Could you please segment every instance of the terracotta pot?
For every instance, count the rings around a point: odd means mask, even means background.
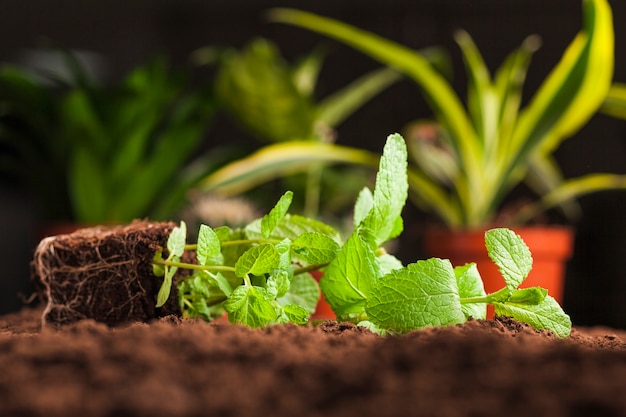
[[[336,319],[336,315],[328,303],[325,299],[323,294],[320,291],[320,298],[316,307],[315,312],[311,315],[311,320],[332,320]],[[323,275],[323,272],[319,271],[315,271],[310,274],[319,282],[319,281]]]
[[[547,289],[549,294],[561,304],[563,299],[566,261],[570,258],[573,248],[573,232],[571,228],[554,226],[538,227],[533,226],[512,229],[519,234],[529,247],[533,257],[533,267],[527,279],[522,283],[521,287],[539,286]],[[498,269],[488,256],[484,241],[484,231],[453,231],[437,228],[431,228],[426,231],[424,245],[428,256],[450,259],[454,266],[463,265],[470,262],[475,262],[482,277],[487,294],[496,291],[504,287],[505,283]],[[493,317],[493,310],[489,305],[488,318]]]

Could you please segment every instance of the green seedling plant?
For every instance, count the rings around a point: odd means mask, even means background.
[[[572,322],[556,301],[542,287],[519,288],[532,268],[532,255],[519,235],[504,227],[486,231],[485,240],[489,256],[502,272],[504,287],[487,295],[475,263],[454,267],[449,260],[434,258],[405,265],[385,250],[383,245],[403,231],[402,211],[408,195],[407,151],[404,139],[399,134],[389,135],[383,151],[373,191],[364,187],[354,205],[354,230],[344,242],[333,228],[316,220],[287,213],[294,194],[286,192],[267,215],[240,229],[200,227],[197,245],[187,245],[185,223],[175,228],[168,239],[165,258],[163,251],[156,252],[153,262],[155,274],[164,278],[156,305],[162,306],[169,297],[176,272],[182,268],[190,269],[192,273],[175,279],[179,303],[184,315],[212,320],[227,311],[229,322],[258,327],[278,323],[306,323],[316,306],[320,292],[309,272],[319,270],[324,272],[319,287],[339,320],[355,322],[380,334],[399,334],[425,327],[459,324],[470,318],[485,319],[489,303],[497,314],[511,317],[539,329],[551,330],[560,337],[568,337]],[[195,251],[196,263],[180,262],[186,250]]]

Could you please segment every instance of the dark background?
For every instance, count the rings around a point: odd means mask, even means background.
[[[459,27],[471,34],[492,70],[528,35],[536,33],[542,37],[543,46],[535,55],[529,72],[526,93],[534,91],[550,70],[581,26],[581,0],[421,0],[412,1],[390,0],[309,0],[274,2],[263,0],[112,0],[104,2],[73,0],[34,0],[10,1],[4,0],[0,17],[0,61],[18,61],[26,50],[36,48],[44,37],[72,49],[95,52],[104,59],[104,73],[107,78],[115,79],[159,53],[167,54],[175,65],[184,65],[191,51],[206,45],[242,46],[255,36],[265,36],[276,42],[287,59],[292,60],[321,43],[329,44],[331,52],[324,66],[318,91],[320,96],[333,91],[379,65],[360,53],[301,29],[264,22],[263,11],[274,6],[295,7],[342,20],[414,48],[442,45],[452,54],[457,89],[463,90],[464,81],[460,55],[451,35]],[[577,225],[577,240],[574,257],[568,265],[565,308],[577,325],[603,324],[626,329],[626,192],[607,192],[580,199],[585,213]],[[21,302],[14,297],[18,291],[28,291],[28,266],[36,240],[37,215],[32,202],[21,188],[4,180],[0,186],[0,312],[17,309]],[[399,130],[410,120],[430,114],[414,85],[405,80],[395,85],[372,101],[339,128],[339,142],[379,150],[388,134]],[[626,174],[626,122],[598,114],[574,137],[566,141],[557,152],[557,157],[567,177],[602,171]],[[626,28],[621,24],[626,16],[626,2],[615,0],[610,2],[613,8],[616,34],[616,81],[626,81]],[[207,139],[207,146],[250,140],[225,120],[220,118]],[[423,256],[418,240],[410,237],[403,242],[403,252],[411,252],[410,261]],[[409,207],[404,221],[414,229],[425,222],[425,215]]]

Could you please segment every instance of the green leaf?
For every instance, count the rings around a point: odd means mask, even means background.
[[[261,223],[261,233],[264,238],[268,238],[279,223],[285,216],[292,202],[293,196],[293,192],[287,191],[279,200],[269,213],[262,218]]]
[[[288,272],[284,270],[276,270],[271,273],[266,282],[266,288],[269,294],[271,294],[273,298],[279,298],[284,296],[289,289],[291,284],[290,276]]]
[[[455,274],[450,261],[434,258],[408,265],[405,269],[393,271],[379,280],[369,293],[366,310],[369,320],[381,328],[402,333],[428,326],[439,326],[462,323],[465,319],[459,297]]]
[[[380,268],[381,274],[382,276],[394,270],[402,269],[404,266],[400,260],[394,256],[388,253],[384,254],[376,257],[376,260]]]
[[[340,246],[333,239],[326,235],[314,232],[306,232],[297,238],[292,245],[292,249],[300,259],[309,264],[326,264],[331,262],[340,250]]]
[[[289,304],[282,307],[282,314],[285,323],[289,322],[290,323],[300,324],[302,325],[308,323],[308,318],[310,314],[307,310],[302,307],[298,305],[293,304]]]
[[[519,304],[532,305],[536,305],[541,304],[546,297],[548,293],[546,289],[539,287],[532,287],[530,288],[518,289],[512,293],[505,303]]]
[[[375,237],[366,227],[360,227],[350,237],[334,260],[329,265],[320,281],[320,286],[325,297],[333,310],[339,318],[362,314],[365,309],[365,304],[369,293],[378,278],[382,275],[375,254]]]
[[[172,284],[173,278],[178,268],[174,266],[165,266],[165,272],[164,279],[157,296],[157,300],[156,307],[162,307],[167,301],[170,295]],[[178,256],[174,256],[170,255],[167,259],[176,262],[180,260]]]
[[[338,232],[332,227],[320,221],[310,218],[298,215],[287,214],[276,226],[269,237],[273,239],[283,239],[287,238],[293,241],[305,233],[312,232],[323,234],[328,236],[340,243],[340,237]],[[261,221],[257,220],[252,222],[245,227],[245,234],[250,239],[255,239],[262,238],[261,229]]]
[[[261,275],[272,272],[273,270],[277,268],[280,262],[280,256],[274,245],[268,244],[262,244],[248,249],[237,261],[235,265],[235,274],[239,277],[243,277],[249,274],[257,275]]]
[[[282,240],[282,241],[275,245],[275,247],[279,255],[279,261],[278,268],[280,269],[287,270],[291,267],[292,263],[291,256],[291,246],[292,242],[287,238]]]
[[[356,201],[354,208],[353,223],[353,227],[357,228],[360,223],[366,218],[371,210],[374,203],[372,191],[368,187],[364,187],[359,194]]]
[[[277,312],[272,303],[273,297],[263,288],[252,286],[243,285],[237,287],[224,303],[223,306],[228,313],[228,318],[231,323],[244,324],[254,328],[265,326],[271,323],[277,316]]]
[[[485,234],[485,239],[488,255],[498,267],[506,283],[508,289],[515,290],[525,280],[532,268],[533,259],[530,250],[521,237],[511,230],[504,228],[489,229]]]
[[[398,133],[388,136],[383,152],[376,178],[376,183],[373,196],[373,205],[367,216],[363,221],[364,225],[371,229],[375,236],[377,245],[379,245],[398,234],[398,221],[400,217],[408,195],[407,162],[407,149],[403,138]]]
[[[158,250],[153,257],[153,273],[155,276],[160,277],[165,275],[165,269],[163,265],[161,265],[154,263],[155,262],[160,262],[164,261],[163,257],[162,256],[162,251]]]
[[[542,302],[538,305],[518,304],[506,302],[507,303],[494,303],[495,314],[502,316],[508,316],[530,325],[539,330],[545,329],[553,331],[556,335],[562,338],[569,336],[571,329],[571,319],[562,309],[556,300],[550,296],[546,296]]]
[[[210,226],[204,225],[200,225],[197,247],[197,258],[200,265],[219,265],[223,264],[223,258],[221,254],[221,246],[220,239]]]
[[[167,248],[169,252],[168,259],[174,256],[181,257],[183,254],[186,241],[186,225],[184,221],[181,221],[179,226],[174,228],[170,234],[167,243]]]
[[[306,274],[299,274],[293,277],[290,288],[288,290],[283,296],[277,299],[277,302],[281,305],[295,304],[300,306],[306,310],[311,315],[315,310],[320,297],[320,290],[318,285],[314,278],[305,273]]]
[[[454,268],[460,298],[465,298],[482,297],[486,295],[484,288],[483,282],[475,263],[471,263],[463,266],[459,266]],[[469,303],[467,304],[462,304],[462,309],[466,318],[472,317],[475,319],[485,319],[487,311],[485,303]]]

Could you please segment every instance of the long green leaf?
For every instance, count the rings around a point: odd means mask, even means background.
[[[600,109],[601,112],[620,119],[626,119],[626,84],[620,83],[614,83],[611,87]]]
[[[604,99],[609,88],[613,72],[614,37],[611,10],[606,0],[584,0],[584,28],[574,39],[555,68],[549,75],[531,101],[528,107],[522,113],[509,150],[510,154],[514,156],[508,169],[513,169],[516,164],[525,161],[528,154],[538,150],[544,153],[549,153],[565,138],[577,131],[596,111]]]
[[[538,202],[528,205],[518,212],[511,222],[514,224],[521,224],[525,223],[541,212],[564,202],[583,195],[605,190],[626,190],[626,175],[604,174],[591,174],[577,178],[566,180],[547,194]]]
[[[292,141],[268,146],[247,157],[229,164],[213,173],[200,182],[199,187],[206,191],[216,191],[223,194],[238,194],[270,180],[283,176],[306,171],[310,168],[326,163],[342,163],[357,164],[376,167],[378,163],[378,157],[371,152],[332,144],[307,141]]]
[[[458,185],[460,198],[468,204],[482,193],[481,150],[481,146],[471,122],[468,117],[461,101],[445,78],[421,55],[413,50],[339,21],[292,9],[279,8],[269,11],[269,18],[274,21],[295,25],[329,36],[357,49],[411,77],[420,87],[440,121],[450,129],[451,145],[459,155],[460,162],[467,175],[459,180],[468,180],[467,184]]]

